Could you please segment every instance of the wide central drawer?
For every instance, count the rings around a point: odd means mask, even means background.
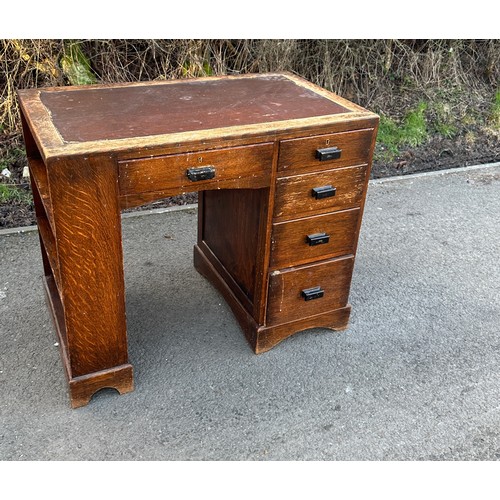
[[[271,268],[283,268],[323,259],[354,253],[360,209],[356,208],[324,215],[309,217],[292,221],[273,224],[272,241]]]
[[[328,261],[270,273],[269,284],[269,300],[267,314],[267,321],[268,325],[280,324],[345,307],[347,304],[354,261],[354,257],[351,256]]]
[[[119,178],[120,194],[125,195],[181,189],[187,192],[208,189],[237,188],[251,187],[255,184],[261,186],[267,182],[270,178],[272,166],[273,148],[272,142],[253,145],[155,157],[119,161]]]

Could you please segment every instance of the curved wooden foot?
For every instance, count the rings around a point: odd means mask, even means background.
[[[104,388],[111,388],[115,389],[121,394],[125,394],[134,390],[133,379],[133,370],[132,365],[126,364],[110,369],[75,378],[69,380],[69,384],[71,403],[72,408],[76,408],[84,406],[88,404],[95,393]]]
[[[279,325],[262,327],[258,329],[255,337],[255,341],[251,343],[256,354],[260,354],[269,350],[288,337],[301,331],[313,328],[326,328],[338,331],[345,330],[348,326],[351,309],[351,305],[347,305],[346,307],[318,315],[288,323]]]

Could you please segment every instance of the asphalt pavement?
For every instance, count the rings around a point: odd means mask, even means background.
[[[254,355],[225,301],[192,267],[192,250],[196,237],[196,208],[123,218],[123,227],[129,355],[135,370],[135,392],[121,396],[111,389],[98,392],[87,407],[71,410],[55,332],[44,300],[41,277],[42,267],[36,231],[0,235],[0,460],[416,460],[500,460],[500,164],[493,166],[379,181],[370,184],[350,296],[353,309],[350,326],[344,333],[317,329],[294,335],[264,355]]]

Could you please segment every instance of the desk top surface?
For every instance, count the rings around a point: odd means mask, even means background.
[[[158,84],[112,88],[90,88],[71,91],[41,92],[40,99],[51,113],[54,124],[66,142],[78,142],[128,138],[261,123],[349,112],[350,110],[282,76],[271,76],[260,78],[249,78],[179,81],[173,85]]]
[[[43,153],[56,149],[60,152],[74,150],[71,145],[86,143],[95,146],[105,143],[110,150],[117,149],[117,145],[143,138],[143,143],[157,144],[168,136],[177,139],[188,137],[197,138],[213,135],[213,131],[244,133],[253,130],[271,131],[286,123],[288,127],[319,117],[332,119],[339,115],[360,114],[370,114],[361,108],[300,78],[286,74],[264,74],[182,80],[75,87],[44,88],[18,91],[24,115]],[[157,140],[147,141],[148,136]]]

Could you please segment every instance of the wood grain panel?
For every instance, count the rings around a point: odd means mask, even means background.
[[[47,170],[51,189],[62,290],[61,294],[64,308],[71,374],[72,378],[126,364],[128,359],[126,338],[123,263],[121,241],[121,223],[118,196],[117,170],[112,158],[100,157],[63,159],[49,163]]]
[[[269,304],[267,314],[267,324],[271,325],[285,323],[345,307],[347,304],[354,261],[354,257],[346,257],[327,261],[270,273],[269,284]],[[305,301],[301,294],[302,290],[318,286],[324,290],[324,296],[315,300]]]
[[[268,196],[268,189],[264,190],[232,190],[208,191],[204,193],[203,204],[203,239],[212,251],[244,292],[247,297],[253,301],[256,275],[259,231],[266,228],[260,228],[261,211]]]
[[[281,142],[278,169],[281,175],[290,175],[291,172],[317,171],[329,169],[337,167],[365,164],[369,162],[371,144],[373,129],[365,129],[352,132],[347,132],[332,134],[320,135],[311,137],[286,140]],[[316,158],[316,151],[319,149],[336,147],[342,150],[340,158],[327,161],[321,161]]]
[[[358,208],[329,214],[316,216],[287,222],[273,224],[271,269],[283,268],[315,261],[353,253],[356,239],[356,231],[360,212]],[[310,246],[306,240],[306,236],[325,232],[330,240],[326,243]]]
[[[276,199],[274,211],[275,220],[282,220],[299,217],[303,215],[310,215],[328,212],[359,206],[362,202],[367,169],[366,165],[328,170],[324,172],[278,178],[276,185]],[[330,185],[336,189],[336,196],[320,199],[316,199],[312,194],[312,188]]]
[[[122,195],[126,195],[167,190],[183,189],[187,192],[200,190],[230,188],[241,188],[245,180],[260,182],[265,179],[269,182],[272,161],[273,147],[272,143],[183,154],[151,158],[142,158],[134,160],[119,162],[119,175],[120,191]],[[215,169],[215,176],[213,179],[191,182],[187,176],[187,169],[204,167],[209,165]]]

